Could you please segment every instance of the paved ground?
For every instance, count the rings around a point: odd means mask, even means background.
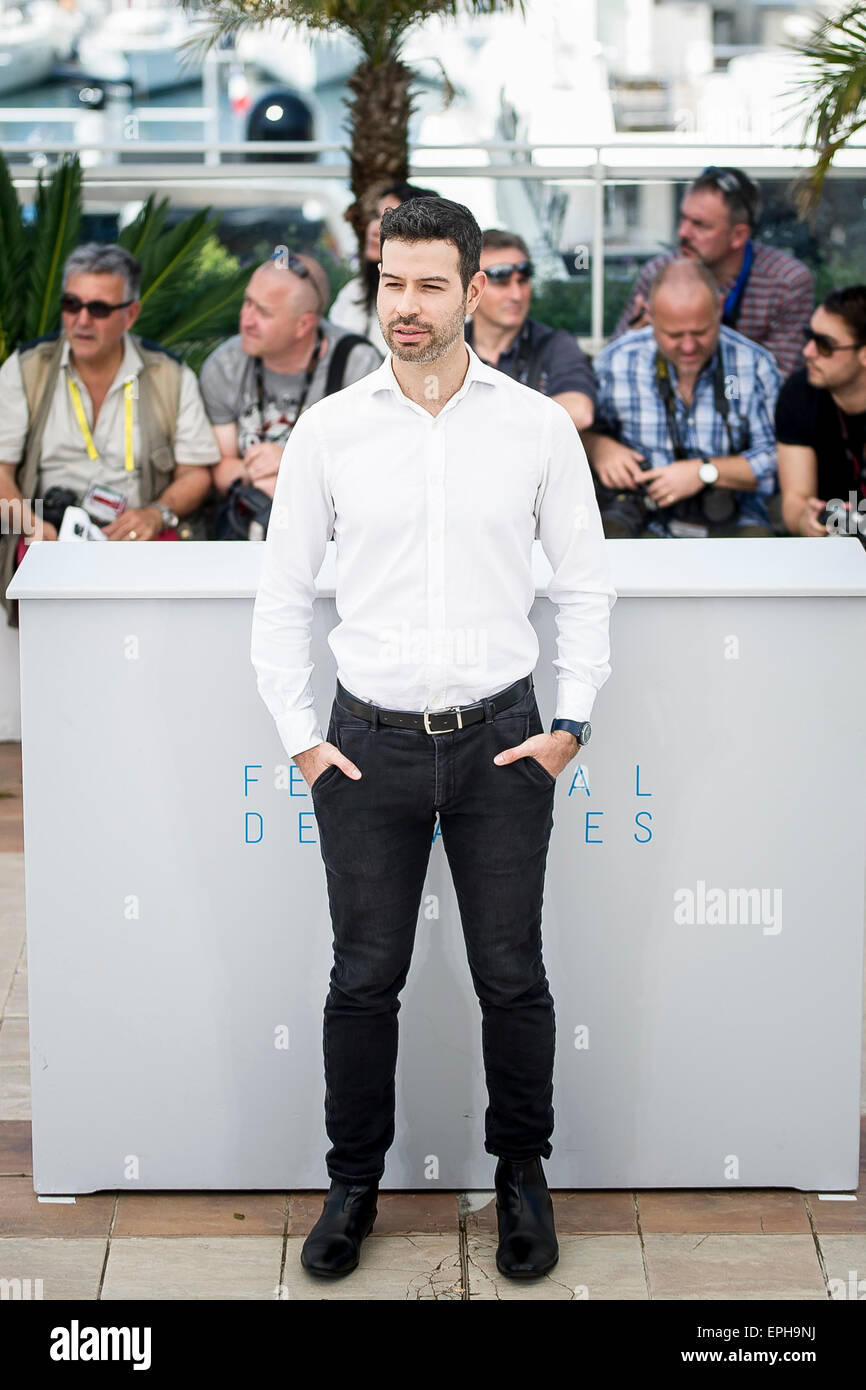
[[[820,1194],[778,1189],[618,1191],[553,1193],[561,1260],[550,1276],[527,1285],[502,1278],[495,1269],[496,1225],[492,1192],[381,1193],[374,1234],[364,1243],[360,1267],[350,1278],[332,1282],[309,1277],[298,1264],[302,1240],[319,1214],[324,1193],[258,1192],[101,1192],[64,1200],[37,1198],[32,1187],[29,1068],[19,744],[0,744],[0,1279],[42,1280],[30,1289],[49,1299],[433,1299],[454,1300],[559,1299],[690,1300],[744,1299],[826,1300],[864,1280],[858,1296],[866,1297],[866,1125],[861,1132],[861,1181],[856,1201],[824,1200]]]

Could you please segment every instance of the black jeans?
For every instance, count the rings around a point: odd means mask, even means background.
[[[485,1151],[512,1160],[551,1155],[555,1012],[542,958],[541,927],[543,887],[556,781],[537,760],[527,756],[502,767],[492,761],[497,753],[543,731],[533,688],[509,709],[464,728],[440,734],[368,723],[340,704],[339,682],[326,736],[363,772],[353,780],[334,764],[316,778],[311,789],[327,883],[333,931],[334,960],[324,1012],[325,1121],[332,1146],[325,1157],[329,1178],[355,1183],[380,1181],[394,1132],[399,996],[407,978],[437,812],[458,902],[470,971],[482,1014],[482,1046],[489,1103],[485,1113]]]

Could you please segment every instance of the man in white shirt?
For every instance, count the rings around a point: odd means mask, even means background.
[[[300,1258],[309,1272],[332,1276],[351,1272],[377,1213],[376,1195],[393,1136],[398,997],[407,975],[437,813],[460,907],[470,969],[481,1007],[487,1094],[485,1150],[495,1155],[500,1271],[515,1278],[544,1275],[559,1258],[551,1203],[540,1159],[551,1154],[554,1009],[541,955],[541,904],[556,778],[589,736],[588,718],[597,692],[609,675],[608,622],[614,599],[591,476],[577,432],[564,408],[484,363],[465,344],[463,327],[484,290],[480,227],[467,209],[446,199],[412,199],[383,215],[378,315],[391,354],[376,372],[307,410],[292,432],[281,463],[253,618],[251,649],[260,694],[273,714],[282,742],[311,788],[326,876],[334,935],[334,962],[324,1014],[329,1193]],[[332,535],[338,547],[338,626],[328,635],[339,677],[325,741],[312,704],[310,642],[315,579]],[[544,734],[531,679],[539,644],[528,615],[535,596],[530,550],[537,535],[554,569],[548,592],[558,608],[556,729]]]

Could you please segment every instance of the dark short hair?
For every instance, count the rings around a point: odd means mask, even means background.
[[[480,227],[470,210],[463,205],[441,197],[409,199],[395,209],[386,210],[382,218],[380,236],[380,257],[386,240],[390,238],[410,243],[443,240],[455,245],[459,254],[459,271],[462,285],[465,292],[473,275],[479,271],[482,236]]]
[[[690,184],[689,191],[713,190],[719,193],[725,202],[732,224],[747,223],[753,232],[756,228],[760,213],[760,190],[742,170],[730,167],[707,166]]]
[[[843,319],[856,342],[866,344],[866,285],[859,284],[829,291],[823,300],[821,306],[826,312],[838,316]]]
[[[484,231],[482,235],[482,250],[494,250],[507,249],[513,247],[520,251],[526,259],[530,259],[530,253],[526,242],[517,234],[501,229],[495,229],[491,228]]]

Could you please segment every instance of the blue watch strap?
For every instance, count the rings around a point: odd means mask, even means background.
[[[587,727],[589,721],[576,721],[560,718],[556,718],[552,721],[550,733],[559,729],[563,729],[573,734],[576,738],[581,746],[583,746],[584,740],[584,733]]]

